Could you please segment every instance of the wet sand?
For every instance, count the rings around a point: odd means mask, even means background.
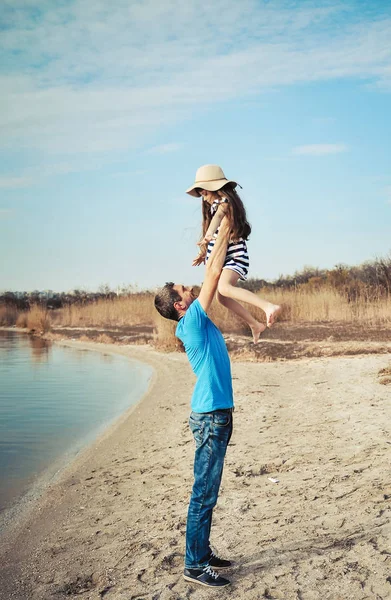
[[[218,592],[219,598],[306,600],[358,600],[391,598],[391,483],[390,388],[379,383],[378,371],[390,363],[389,355],[318,358],[266,363],[233,362],[235,398],[234,432],[228,452],[219,501],[214,516],[211,542],[221,555],[235,560],[235,566],[226,573],[233,585]],[[123,346],[83,344],[83,347],[124,354],[150,364],[156,369],[148,394],[67,468],[58,480],[50,486],[28,515],[23,516],[1,543],[0,599],[39,600],[77,596],[87,600],[104,598],[111,600],[210,598],[212,591],[186,583],[182,577],[186,511],[192,483],[193,442],[187,423],[194,378],[184,354],[161,354],[145,346]]]

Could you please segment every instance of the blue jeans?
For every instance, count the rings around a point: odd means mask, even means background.
[[[191,413],[189,421],[190,428],[194,436],[196,447],[194,463],[194,483],[188,511],[186,534],[186,545],[185,568],[202,568],[208,564],[210,553],[210,544],[209,539],[211,527],[213,509],[216,504],[222,476],[224,462],[227,446],[231,437],[233,425],[231,410],[218,410],[208,413]]]

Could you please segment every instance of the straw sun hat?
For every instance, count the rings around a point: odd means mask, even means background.
[[[231,180],[227,180],[221,167],[217,165],[204,165],[197,170],[194,184],[190,188],[186,190],[186,193],[195,197],[201,197],[197,190],[198,189],[204,189],[210,191],[217,191],[230,182],[234,187],[238,186],[237,182]]]

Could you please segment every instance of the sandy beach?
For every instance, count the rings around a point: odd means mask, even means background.
[[[3,537],[1,547],[0,599],[5,600],[45,600],[77,596],[87,600],[104,599],[115,600],[181,600],[187,598],[208,598],[213,594],[238,600],[273,599],[296,600],[385,600],[391,598],[391,484],[390,387],[379,384],[378,371],[390,364],[390,355],[337,356],[268,363],[232,362],[235,395],[234,432],[228,452],[219,501],[214,514],[212,542],[219,554],[236,562],[227,573],[233,585],[216,593],[187,583],[182,578],[186,511],[192,483],[193,442],[187,423],[194,377],[183,353],[161,354],[146,346],[82,345],[87,348],[123,354],[150,364],[155,371],[148,394],[88,449],[81,453],[19,522]],[[66,342],[70,345],[81,347],[81,342]]]

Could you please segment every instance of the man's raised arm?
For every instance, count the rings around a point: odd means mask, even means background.
[[[211,304],[216,291],[222,268],[224,264],[230,234],[230,230],[227,217],[224,217],[221,223],[217,238],[210,256],[207,262],[205,272],[205,277],[198,299],[205,312],[207,312]]]

